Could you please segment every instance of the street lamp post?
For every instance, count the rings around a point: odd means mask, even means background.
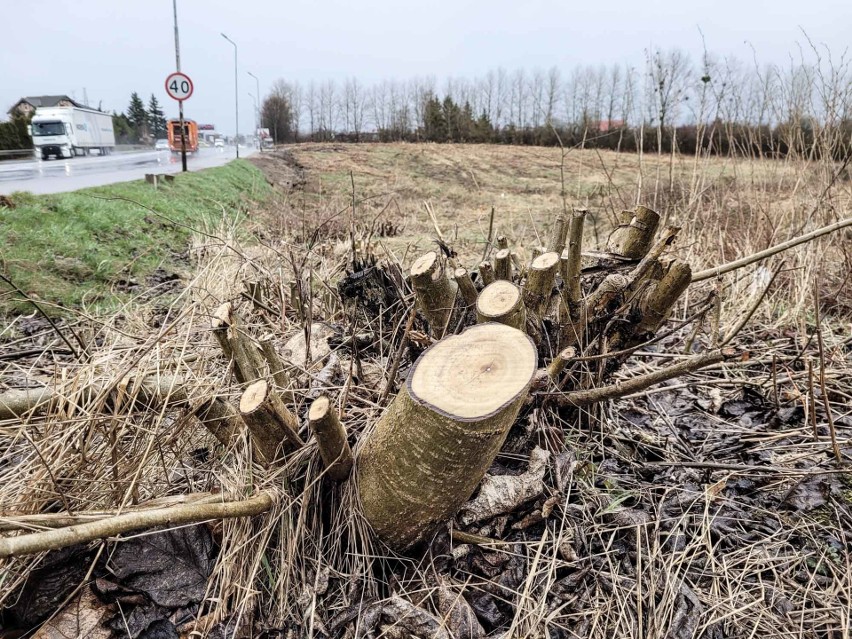
[[[239,159],[239,131],[238,90],[237,63],[238,65],[237,50],[237,44],[231,40],[228,36],[221,32],[222,37],[232,44],[234,48],[234,62],[235,66],[234,70],[235,82],[235,129],[236,131],[235,138],[236,158]]]
[[[256,116],[257,124],[256,131],[258,138],[258,148],[260,153],[264,152],[262,146],[263,140],[261,136],[260,130],[262,126],[261,109],[260,102],[261,98],[259,86],[259,79],[252,72],[247,72],[250,76],[254,78],[256,82],[257,92],[256,104],[257,118]]]
[[[256,120],[257,122],[258,105],[257,98],[252,93],[248,92],[248,94],[252,99],[255,109]],[[257,138],[257,134],[256,133],[255,138]]]

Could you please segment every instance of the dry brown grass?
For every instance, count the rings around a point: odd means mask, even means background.
[[[354,609],[356,619],[393,592],[427,607],[436,592],[435,572],[447,569],[447,557],[435,553],[419,559],[394,557],[371,538],[350,485],[329,490],[320,480],[322,466],[313,442],[275,471],[254,466],[244,436],[226,451],[179,405],[126,413],[79,400],[86,385],[142,372],[183,375],[194,398],[238,393],[209,334],[209,312],[224,300],[238,301],[245,279],[262,279],[270,285],[273,308],[293,307],[287,292],[297,270],[311,295],[313,318],[346,324],[350,320],[333,286],[350,260],[351,172],[355,185],[357,246],[408,264],[431,245],[434,230],[423,203],[430,202],[443,233],[469,267],[481,259],[492,205],[495,209],[495,235],[503,232],[520,251],[540,243],[560,210],[560,150],[488,146],[326,145],[291,148],[307,182],[255,216],[258,242],[234,227],[197,232],[192,254],[197,270],[181,296],[166,310],[140,299],[112,318],[79,319],[98,346],[87,364],[44,356],[5,363],[2,381],[24,378],[54,384],[64,399],[48,416],[0,424],[0,502],[6,525],[17,516],[45,511],[119,509],[157,497],[211,490],[236,498],[263,488],[277,495],[277,507],[260,518],[227,521],[221,526],[220,555],[208,589],[210,620],[231,619],[244,627],[291,627],[298,636],[319,636],[335,614]],[[817,356],[809,341],[813,282],[818,280],[831,317],[825,322],[827,386],[836,414],[849,417],[852,407],[847,385],[850,297],[847,240],[835,235],[785,254],[786,269],[740,343],[752,351],[751,361],[717,367],[689,380],[586,412],[571,421],[545,414],[530,421],[535,428],[559,427],[578,461],[558,512],[543,531],[504,550],[523,567],[522,579],[500,593],[515,611],[506,637],[580,636],[669,637],[676,626],[697,636],[844,637],[850,633],[849,502],[835,499],[814,513],[775,513],[776,496],[795,489],[811,473],[836,472],[826,436],[814,440],[808,424],[771,431],[704,411],[689,424],[678,421],[700,401],[716,403],[735,398],[749,385],[771,398],[776,384],[786,405],[813,411],[798,360]],[[678,251],[697,269],[725,262],[852,213],[849,182],[838,180],[822,165],[682,158],[673,165],[655,158],[570,150],[564,164],[568,205],[590,208],[586,245],[604,244],[616,211],[642,201],[683,227]],[[374,376],[349,377],[351,356],[341,347],[344,377],[327,388],[354,439],[371,427],[380,411],[386,373],[409,310],[399,303],[388,325],[368,327],[381,337],[366,361]],[[720,327],[725,333],[763,287],[761,265],[721,279],[724,302]],[[623,373],[628,376],[681,356],[692,327],[679,330]],[[12,604],[18,586],[41,557],[0,562],[0,606]],[[489,585],[460,561],[452,565],[457,592],[476,593]],[[278,344],[302,329],[302,322],[289,313],[272,319]],[[711,280],[690,292],[680,316],[703,302],[715,285]],[[401,236],[381,238],[371,232],[383,218],[404,226]],[[303,417],[311,375],[302,375],[295,411]],[[264,332],[271,327],[244,302],[238,311]],[[696,345],[712,343],[713,321],[705,322],[695,339]],[[740,482],[751,482],[759,500],[737,496]],[[729,469],[688,467],[695,461],[730,465]],[[766,470],[753,469],[760,454],[772,455]],[[847,448],[852,427],[840,425],[840,437]],[[774,352],[780,362],[775,378],[768,374]],[[518,464],[517,455],[507,451],[501,461]],[[214,453],[204,460],[192,453],[200,448]]]
[[[305,144],[292,147],[293,158],[309,172],[303,196],[296,195],[296,205],[309,216],[344,210],[352,199],[351,171],[358,201],[357,221],[362,229],[369,229],[374,219],[388,219],[403,226],[403,235],[380,242],[404,263],[433,245],[434,229],[423,203],[430,202],[443,234],[459,253],[464,264],[472,268],[480,261],[487,236],[491,207],[495,209],[494,235],[505,234],[521,254],[546,241],[555,216],[561,211],[561,149],[491,145],[413,145],[405,143],[380,145]],[[678,252],[697,271],[759,251],[791,237],[852,215],[852,180],[840,164],[787,160],[781,161],[732,158],[640,155],[568,149],[564,158],[566,205],[589,208],[584,246],[595,247],[604,244],[619,211],[641,203],[660,211],[667,223],[683,227]],[[760,315],[761,321],[798,322],[804,317],[814,280],[822,282],[824,300],[846,312],[852,307],[848,277],[852,264],[849,249],[852,232],[847,230],[784,254],[783,300],[774,297]],[[755,281],[752,268],[726,295],[728,300],[742,301]],[[735,317],[740,310],[738,304],[725,304],[726,316]]]

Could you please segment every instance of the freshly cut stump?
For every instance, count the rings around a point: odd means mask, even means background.
[[[507,325],[523,331],[526,323],[526,313],[520,288],[507,280],[497,280],[484,288],[478,297],[476,307],[478,323],[493,322]]]
[[[288,444],[295,449],[304,443],[298,434],[298,420],[287,408],[265,380],[259,380],[246,388],[241,397],[239,404],[240,413],[248,428],[253,446],[264,464],[270,464],[279,456],[280,446]]]
[[[560,254],[555,252],[547,252],[537,257],[532,261],[524,288],[524,305],[533,313],[540,316],[546,311],[555,277],[560,261]]]
[[[315,436],[323,463],[327,470],[328,475],[334,482],[340,482],[346,479],[350,472],[353,464],[353,456],[347,439],[345,430],[327,396],[323,395],[316,399],[310,406],[308,417],[310,427]]]
[[[438,340],[444,335],[455,307],[458,290],[458,283],[447,278],[438,256],[433,250],[417,259],[411,267],[411,279],[414,290],[422,311],[429,323],[434,337]]]
[[[499,279],[510,281],[512,280],[512,267],[511,252],[508,248],[504,248],[497,251],[494,256],[494,274],[496,279],[501,280]]]
[[[608,240],[608,249],[611,253],[632,259],[641,259],[650,248],[660,220],[659,214],[648,208],[640,205],[635,208],[634,212],[622,211],[622,224],[615,229]]]
[[[501,324],[487,323],[473,326],[461,334],[448,337],[429,347],[413,365],[407,381],[365,442],[356,465],[358,488],[366,517],[380,538],[392,548],[402,551],[427,538],[442,523],[453,517],[474,491],[500,449],[527,395],[537,364],[536,349],[530,338],[521,331]]]

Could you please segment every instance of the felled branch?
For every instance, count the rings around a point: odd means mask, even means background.
[[[275,501],[269,492],[261,492],[245,500],[216,503],[178,505],[172,507],[127,513],[97,521],[36,533],[7,538],[0,538],[0,558],[20,556],[58,549],[99,539],[111,537],[136,530],[164,526],[173,526],[203,522],[209,520],[253,516],[269,510]]]
[[[573,391],[560,395],[557,399],[557,403],[561,406],[581,407],[619,397],[643,390],[655,384],[687,374],[708,366],[736,357],[738,352],[730,347],[699,355],[653,372],[638,376],[628,380],[603,387]]]
[[[113,387],[107,401],[108,405],[135,409],[142,405],[148,406],[161,405],[167,400],[172,404],[185,403],[189,397],[181,377],[168,375],[152,374],[141,379],[127,378],[118,383],[113,380],[98,382],[76,392],[74,396],[75,402],[82,407],[99,397],[106,388]],[[60,399],[61,395],[55,388],[43,387],[38,389],[12,390],[0,393],[0,420],[19,419],[25,416],[30,417],[45,413]],[[132,402],[127,401],[132,398]]]

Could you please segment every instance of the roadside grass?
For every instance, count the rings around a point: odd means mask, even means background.
[[[14,208],[0,208],[0,272],[33,299],[43,302],[48,312],[61,314],[63,308],[85,305],[91,310],[106,311],[118,305],[130,290],[148,285],[155,272],[186,275],[189,265],[188,250],[193,232],[229,221],[245,213],[251,203],[268,199],[273,192],[260,171],[246,161],[234,161],[225,166],[177,176],[173,182],[157,189],[141,180],[46,196],[20,192],[10,196]],[[32,305],[4,282],[0,284],[0,313],[32,312]]]

